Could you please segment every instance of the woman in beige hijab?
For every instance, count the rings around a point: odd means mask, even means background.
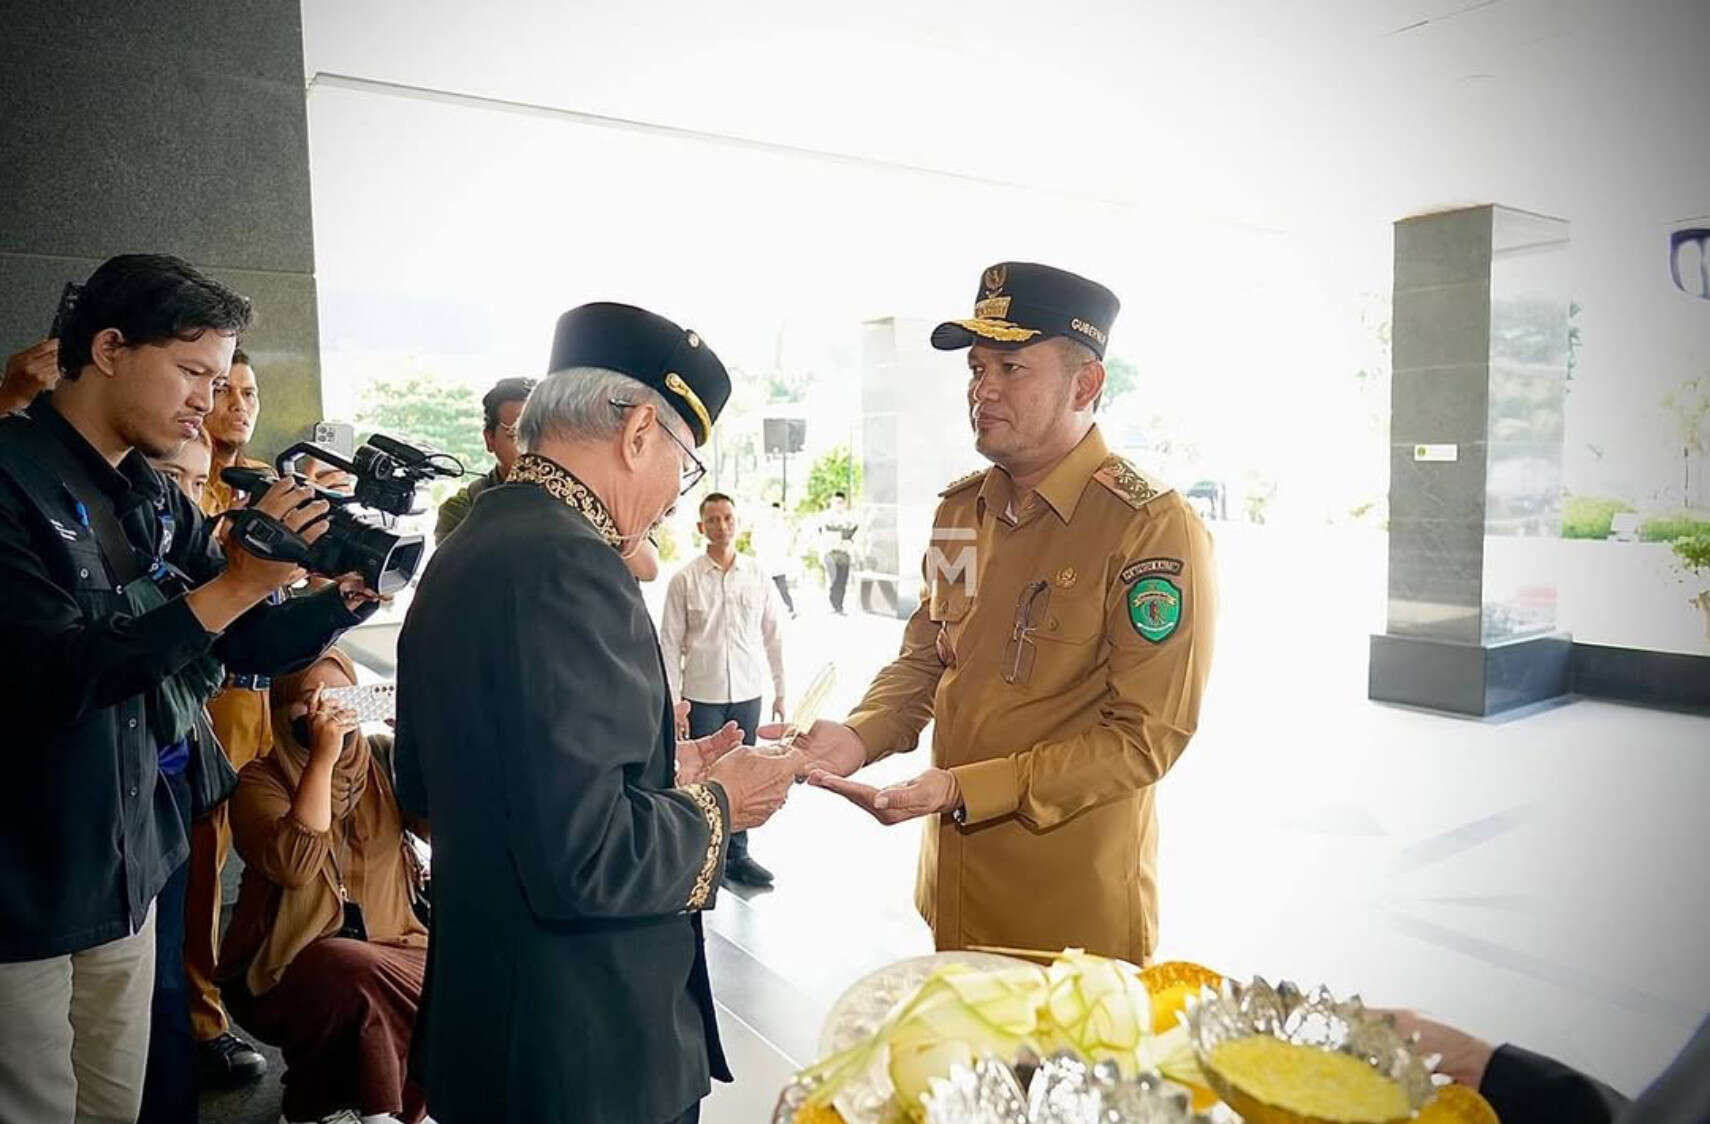
[[[417,882],[389,769],[390,738],[361,735],[354,713],[323,696],[322,690],[355,684],[355,670],[347,656],[333,648],[303,672],[273,681],[274,750],[244,768],[230,808],[236,846],[246,865],[232,925],[223,943],[218,974],[228,1008],[241,1024],[282,1051],[286,1065],[283,1108],[287,1121],[312,1121],[353,1110],[365,1121],[419,1120],[425,1112],[421,1091],[406,1081],[407,1054],[424,977],[427,934],[411,905]]]

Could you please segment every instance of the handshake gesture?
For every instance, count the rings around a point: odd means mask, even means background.
[[[742,747],[743,733],[733,721],[709,736],[677,741],[677,784],[708,780],[719,782],[728,796],[733,832],[760,826],[784,804],[794,781],[802,781],[842,796],[882,824],[891,825],[927,815],[953,812],[963,802],[959,786],[949,770],[933,768],[906,782],[879,789],[847,778],[866,763],[866,750],[854,731],[844,725],[819,719],[787,745]],[[761,725],[756,735],[774,740],[786,736],[790,729],[782,724]],[[686,704],[679,704],[679,727],[685,725]]]
[[[760,826],[782,807],[803,764],[800,752],[773,747],[743,747],[744,732],[732,721],[717,731],[703,738],[679,740],[676,747],[677,783],[681,785],[704,781],[717,781],[726,793],[731,819],[728,830],[735,832]]]
[[[878,788],[848,778],[867,763],[866,746],[849,726],[820,719],[792,740],[790,751],[797,763],[797,779],[841,796],[887,826],[928,815],[954,812],[962,803],[961,791],[952,772],[934,767],[905,782]],[[782,738],[787,732],[783,725],[767,725],[756,731],[761,738]]]

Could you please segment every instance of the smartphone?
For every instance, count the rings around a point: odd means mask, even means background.
[[[67,282],[63,288],[47,338],[57,339],[61,336],[76,296],[78,292],[78,285],[73,282]]]
[[[395,715],[396,703],[396,683],[384,682],[357,686],[329,688],[322,692],[322,698],[335,701],[353,710],[361,723],[382,722],[392,719]]]

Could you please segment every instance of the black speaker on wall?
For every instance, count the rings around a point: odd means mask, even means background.
[[[797,454],[805,449],[806,419],[800,418],[768,417],[763,420],[763,436],[764,454],[768,456]]]

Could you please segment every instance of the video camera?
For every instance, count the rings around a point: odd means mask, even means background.
[[[376,433],[349,458],[319,443],[304,441],[290,446],[276,458],[277,477],[262,469],[235,467],[222,470],[221,479],[234,489],[259,498],[301,456],[309,456],[353,474],[357,482],[351,496],[312,487],[318,499],[328,502],[327,531],[311,545],[274,518],[247,507],[228,514],[232,534],[245,549],[267,560],[292,562],[326,578],[357,571],[375,592],[389,595],[409,585],[425,551],[423,536],[394,534],[388,527],[392,518],[424,512],[419,500],[419,486],[432,478],[461,476],[465,469],[455,457]],[[359,507],[373,509],[379,518],[366,518],[351,509]]]

